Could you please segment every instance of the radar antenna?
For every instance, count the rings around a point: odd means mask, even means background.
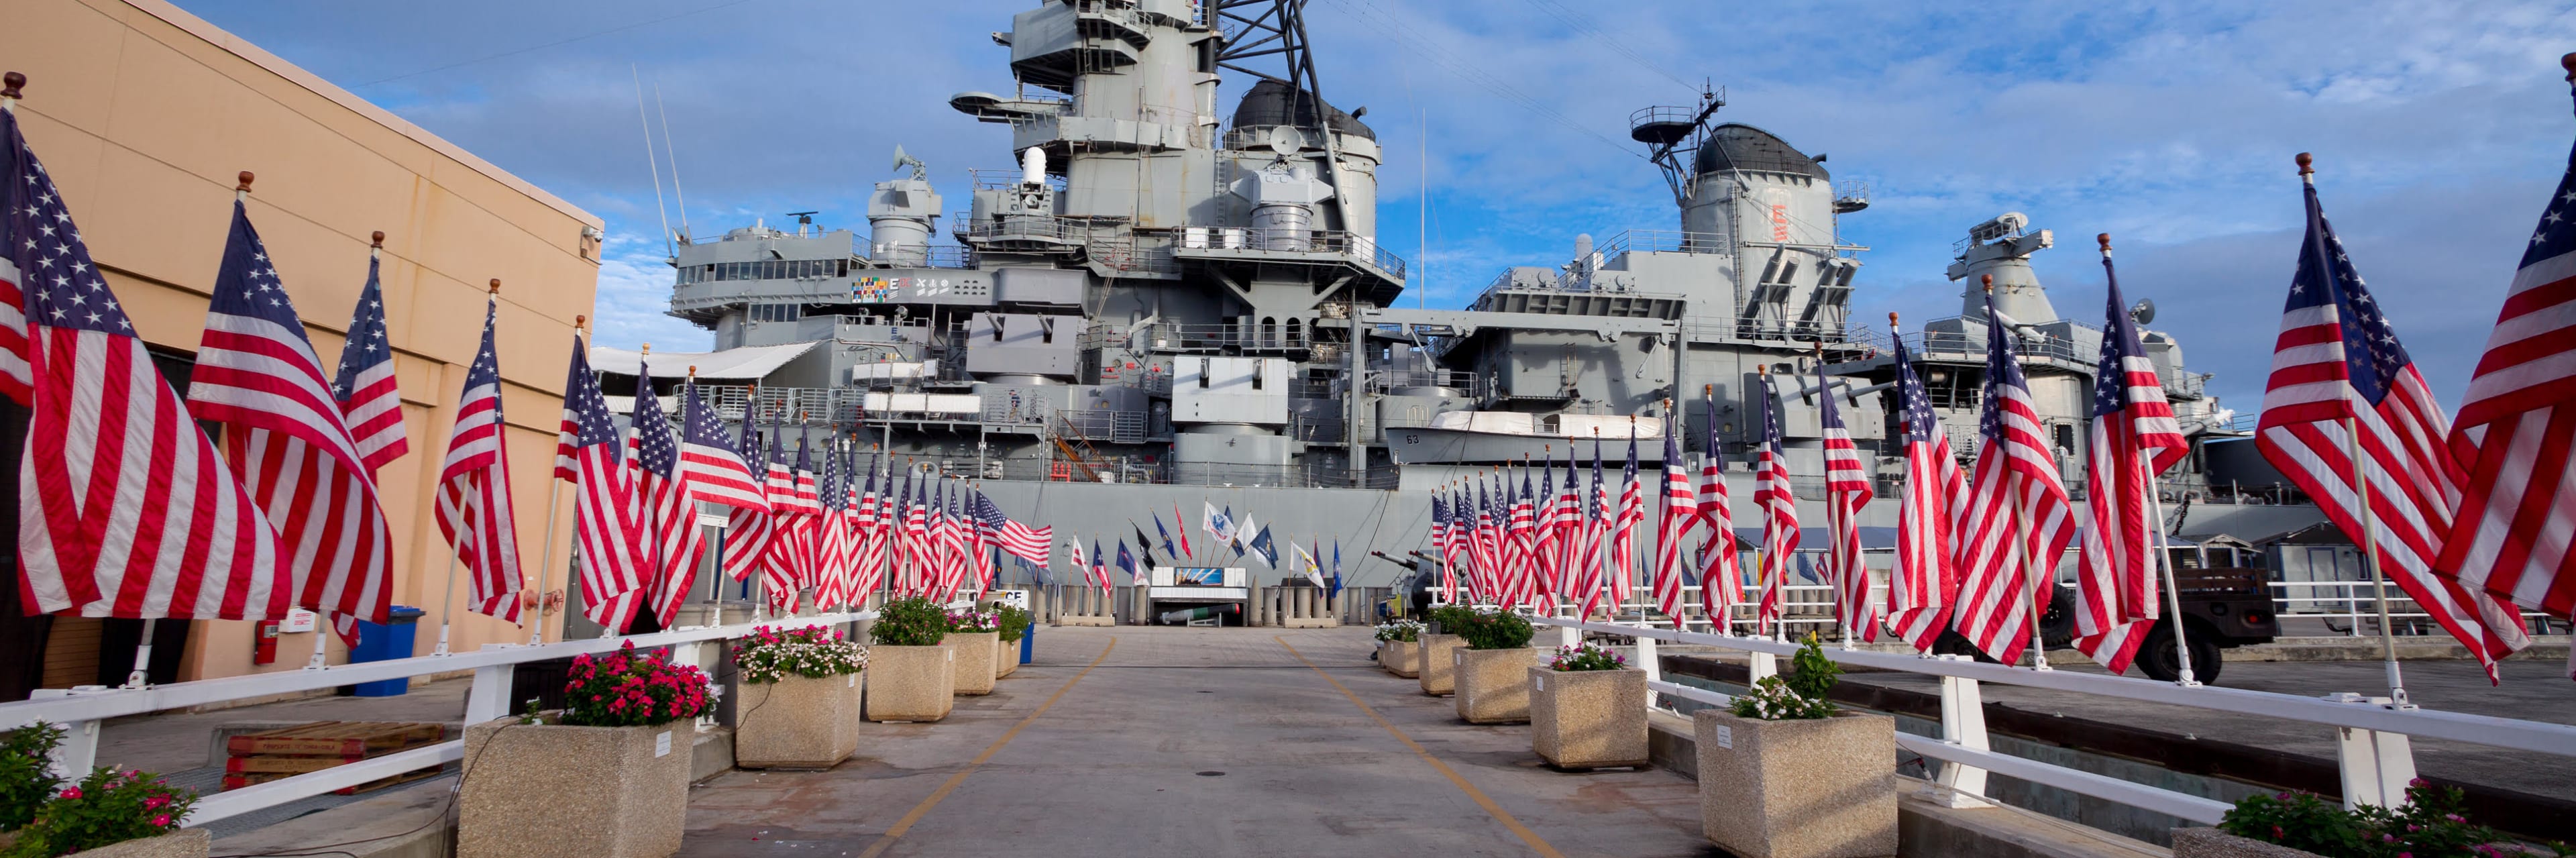
[[[1283,84],[1291,92],[1286,122],[1309,130],[1326,153],[1324,161],[1334,187],[1343,189],[1342,165],[1329,124],[1330,111],[1322,97],[1303,14],[1306,0],[1207,0],[1207,19],[1219,32],[1214,65],[1220,68]],[[1282,58],[1284,76],[1253,67],[1252,60],[1276,55]],[[1326,202],[1338,211],[1347,203],[1343,194],[1337,193]],[[1363,106],[1351,116],[1366,112]]]
[[[913,171],[912,178],[916,180],[927,180],[927,165],[915,157],[908,154],[899,143],[894,153],[894,157],[891,169],[899,170],[909,166]]]

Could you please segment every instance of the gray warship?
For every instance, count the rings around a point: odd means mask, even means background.
[[[1055,526],[1059,539],[1134,541],[1154,565],[1248,567],[1252,583],[1304,580],[1284,558],[1274,569],[1211,545],[1198,520],[1210,505],[1269,528],[1277,541],[1340,553],[1347,583],[1418,586],[1427,576],[1393,561],[1425,548],[1434,493],[1506,467],[1515,488],[1538,460],[1603,459],[1614,482],[1631,446],[1649,467],[1661,459],[1666,417],[1679,416],[1685,455],[1719,454],[1740,499],[1749,497],[1758,396],[1779,409],[1807,522],[1823,521],[1818,396],[1839,396],[1880,483],[1864,527],[1892,528],[1902,469],[1900,439],[1888,429],[1894,338],[1903,337],[1962,457],[1973,456],[1988,318],[1978,285],[1990,275],[2071,489],[2080,493],[2099,325],[2060,315],[2029,263],[2056,239],[2019,212],[1968,226],[1946,275],[1962,285],[1961,312],[1896,331],[1850,302],[1868,250],[1841,238],[1841,218],[1866,215],[1868,191],[1769,131],[1718,119],[1724,98],[1637,110],[1630,132],[1670,185],[1678,228],[1573,236],[1565,262],[1504,268],[1464,310],[1399,307],[1408,264],[1377,241],[1377,171],[1386,156],[1367,123],[1326,101],[1298,0],[1046,0],[992,35],[1013,79],[1006,92],[961,92],[950,106],[1009,135],[1008,148],[956,184],[901,149],[868,200],[866,231],[760,222],[705,239],[678,236],[670,313],[714,332],[715,352],[652,355],[665,394],[688,364],[728,418],[776,419],[855,445],[889,474],[971,479],[1011,517]],[[2195,449],[2189,465],[2165,478],[2168,526],[2199,564],[2275,566],[2283,576],[2361,580],[2356,556],[2267,546],[2323,522],[2245,443],[2251,424],[2219,404],[2172,334],[2148,328],[2144,341]],[[1139,622],[1206,596],[1156,588],[1126,614]],[[601,348],[593,364],[631,391],[637,355]],[[1193,547],[1166,553],[1164,529]],[[1739,499],[1737,526],[1760,523]],[[1720,450],[1702,450],[1710,420]],[[1054,580],[1080,580],[1058,561]]]

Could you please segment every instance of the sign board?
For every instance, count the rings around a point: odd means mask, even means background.
[[[996,589],[988,592],[986,596],[988,601],[995,602],[1015,608],[1025,610],[1029,607],[1029,591],[1017,589]]]
[[[310,610],[301,608],[292,608],[279,623],[279,632],[284,633],[304,633],[316,631],[318,618],[316,613]]]
[[[1245,569],[1241,567],[1182,567],[1156,566],[1149,572],[1151,585],[1155,587],[1172,587],[1245,588]]]

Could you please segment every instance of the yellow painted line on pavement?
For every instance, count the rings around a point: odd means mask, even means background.
[[[1549,858],[1564,858],[1561,853],[1510,814],[1491,798],[1421,746],[1348,689],[1280,637],[1274,636],[1275,640],[1292,655],[1323,678],[1387,731],[1443,775],[1485,811],[1521,839],[1540,855]]]
[[[939,803],[956,790],[966,778],[977,770],[1021,732],[1050,708],[1093,669],[1103,663],[1114,647],[1116,639],[1113,635],[1108,641],[1100,655],[1061,687],[1043,703],[987,747],[964,768],[951,776],[938,788],[894,824],[883,838],[862,853],[860,858],[876,858],[884,853]]]

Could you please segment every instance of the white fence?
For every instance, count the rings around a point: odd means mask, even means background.
[[[513,702],[511,683],[515,665],[614,651],[630,641],[639,649],[673,647],[673,663],[697,665],[703,646],[750,635],[757,626],[831,625],[875,619],[875,611],[778,618],[720,627],[695,627],[650,634],[568,641],[535,646],[495,645],[477,651],[177,683],[136,689],[40,690],[36,699],[0,704],[0,731],[43,721],[64,726],[67,736],[56,758],[58,770],[75,779],[88,773],[95,764],[100,725],[106,719],[234,701],[329,689],[343,685],[474,670],[462,720],[469,725],[506,716]],[[200,797],[184,824],[197,825],[274,806],[425,767],[462,759],[462,738]]]
[[[2576,726],[2388,706],[2383,699],[2349,695],[2318,698],[2206,686],[2192,686],[2093,673],[2042,670],[1976,662],[1963,657],[1871,652],[1826,646],[1825,656],[1844,665],[1941,677],[1941,737],[1897,734],[1900,749],[1946,763],[1938,777],[1949,797],[1984,796],[1987,771],[2202,823],[2216,823],[2231,805],[2211,799],[1995,752],[1988,747],[1979,683],[1991,682],[2298,721],[2336,729],[2345,803],[2397,804],[2415,772],[2408,736],[2466,742],[2562,757],[2576,756]],[[1664,695],[1723,707],[1733,698],[1719,692],[1662,681],[1656,650],[1658,642],[1708,646],[1751,654],[1751,681],[1776,673],[1776,657],[1796,652],[1798,646],[1767,639],[1532,616],[1532,623],[1560,628],[1563,644],[1572,645],[1587,631],[1633,639],[1637,649],[1636,663],[1648,674],[1648,707],[1656,707]]]

